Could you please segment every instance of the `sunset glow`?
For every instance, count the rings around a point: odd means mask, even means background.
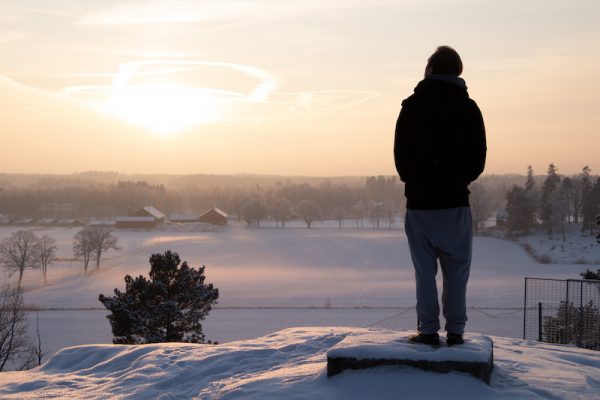
[[[562,173],[576,173],[587,163],[595,173],[600,170],[595,149],[600,148],[598,101],[600,94],[600,30],[595,17],[600,11],[598,1],[473,3],[430,0],[423,2],[380,0],[372,2],[349,0],[277,2],[273,0],[220,2],[180,0],[126,1],[108,0],[62,4],[33,0],[24,4],[0,0],[3,24],[0,33],[3,60],[0,66],[0,103],[6,140],[0,151],[3,172],[43,172],[64,173],[97,169],[128,172],[213,173],[257,173],[291,175],[395,175],[392,151],[394,125],[402,100],[410,95],[423,74],[424,63],[438,44],[456,47],[464,61],[463,78],[485,117],[489,149],[485,173],[523,173],[528,164],[541,173],[553,161]],[[78,149],[77,156],[64,156],[75,143]],[[139,147],[134,154],[129,150],[133,140]],[[191,160],[185,164],[177,162],[182,157]]]
[[[171,134],[201,123],[218,121],[218,108],[217,101],[207,91],[174,84],[165,84],[163,85],[145,85],[134,87],[128,87],[114,94],[107,103],[105,111],[132,123],[137,124],[149,130],[162,134]]]

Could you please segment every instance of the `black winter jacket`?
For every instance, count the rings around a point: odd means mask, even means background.
[[[481,174],[484,168],[486,153],[486,143],[484,123],[481,113],[475,101],[469,98],[466,88],[445,80],[435,79],[425,79],[418,84],[412,95],[403,101],[401,111],[396,124],[394,154],[396,167],[401,180],[405,183],[405,194],[407,198],[407,209],[440,209],[456,207],[469,206],[469,193],[467,186]]]

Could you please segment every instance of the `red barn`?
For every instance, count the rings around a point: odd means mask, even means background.
[[[217,207],[214,207],[207,211],[199,217],[199,221],[216,225],[226,225],[228,221],[228,215]]]
[[[156,224],[156,219],[153,217],[117,217],[116,220],[116,225],[115,223],[117,229],[153,229]]]

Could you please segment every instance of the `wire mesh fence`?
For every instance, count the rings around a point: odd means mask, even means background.
[[[523,338],[553,343],[572,344],[587,349],[600,350],[600,281],[588,280],[562,280],[538,278],[525,278],[525,293],[523,313]]]
[[[468,320],[466,328],[467,332],[476,332],[489,335],[518,338],[522,336],[523,326],[523,308],[497,308],[493,307],[477,308],[473,307],[467,309]],[[417,330],[417,317],[415,307],[406,307],[408,308],[398,309],[396,313],[385,319],[381,320],[367,326],[372,327],[396,330]],[[445,322],[442,316],[439,322],[443,328]]]

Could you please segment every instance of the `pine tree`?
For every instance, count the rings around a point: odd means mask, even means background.
[[[594,204],[592,196],[592,185],[590,173],[591,173],[591,169],[586,165],[582,170],[580,174],[581,180],[581,199],[582,227],[582,231],[589,230],[592,232],[594,221],[595,214],[594,211]]]
[[[530,164],[527,168],[527,177],[525,185],[525,188],[526,192],[530,193],[534,191],[535,189],[534,171],[531,165]]]
[[[580,277],[581,275],[583,279],[590,280],[600,280],[600,269],[599,269],[595,272],[592,271],[588,269],[586,269],[586,271],[582,273],[580,273]]]
[[[506,210],[508,215],[507,224],[508,230],[512,232],[522,232],[527,233],[533,226],[532,220],[531,218],[532,208],[531,200],[527,194],[526,190],[519,186],[515,185],[507,194],[507,201]]]
[[[582,231],[589,229],[590,234],[593,234],[597,216],[600,212],[600,178],[598,178],[596,182],[592,187],[591,184],[589,190],[584,194],[582,212],[583,216]]]
[[[200,321],[204,319],[218,299],[219,291],[210,284],[205,284],[204,266],[197,269],[191,268],[184,261],[179,268],[180,259],[177,253],[167,251],[163,254],[153,254],[150,258],[151,267],[148,279],[141,275],[136,278],[125,276],[125,291],[114,290],[115,296],[109,297],[99,294],[99,300],[111,313],[108,317],[114,337],[113,344],[136,344],[170,342],[204,343],[205,339]]]
[[[560,178],[557,173],[557,169],[552,162],[548,167],[547,177],[543,185],[540,204],[541,217],[542,221],[546,227],[549,235],[553,233],[553,216],[555,207],[553,193],[558,189],[560,182]]]
[[[572,200],[571,207],[573,215],[573,223],[579,223],[582,204],[582,195],[581,180],[579,177],[575,177],[572,179],[573,185],[572,196]]]
[[[551,194],[552,210],[552,225],[559,228],[562,234],[563,241],[566,241],[566,233],[565,222],[569,219],[571,212],[572,191],[573,191],[571,180],[566,176],[561,183],[559,188]]]
[[[589,212],[594,216],[591,218],[593,222],[590,229],[590,233],[594,234],[594,228],[600,229],[600,226],[598,218],[600,215],[600,178],[597,178],[596,182],[591,189],[589,196],[589,203],[590,201]],[[598,239],[598,235],[600,232],[596,232]]]
[[[533,169],[530,164],[527,169],[527,177],[525,185],[525,191],[531,205],[531,225],[532,227],[536,225],[537,218],[536,214],[538,199],[538,195],[535,182]]]

